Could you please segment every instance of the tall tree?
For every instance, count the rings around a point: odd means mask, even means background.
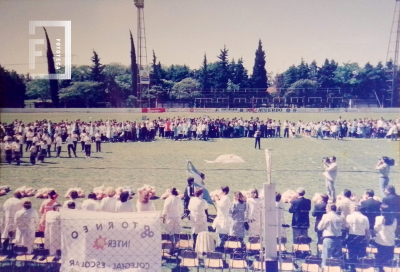
[[[228,50],[224,44],[224,48],[220,51],[220,55],[217,56],[219,60],[218,63],[217,61],[218,65],[217,73],[215,76],[215,87],[224,89],[228,86],[227,85],[229,79],[228,62]]]
[[[265,66],[266,62],[265,57],[265,52],[263,51],[261,39],[259,42],[258,47],[255,53],[255,59],[252,76],[251,75],[252,86],[255,88],[260,88],[267,89],[268,87],[268,83],[267,72]]]
[[[284,88],[288,88],[299,79],[298,70],[296,66],[292,65],[283,73],[284,75]]]
[[[56,72],[54,60],[54,56],[52,51],[50,41],[46,30],[43,26],[45,33],[47,44],[47,55],[48,69],[48,73],[49,75],[54,74],[56,74]],[[52,102],[54,107],[59,107],[59,99],[58,94],[59,90],[58,81],[57,79],[49,79],[50,91]]]
[[[205,90],[209,89],[209,75],[207,59],[206,54],[204,54],[204,57],[203,62],[201,68],[201,83],[200,81],[202,88],[202,92],[207,91]]]
[[[326,59],[323,65],[318,71],[318,81],[320,85],[321,88],[333,88],[337,86],[335,80],[335,72],[338,66],[338,64],[333,60],[332,59],[330,63],[328,59]]]
[[[150,81],[151,85],[153,85],[160,86],[162,83],[161,78],[162,80],[162,69],[161,64],[159,61],[157,64],[157,58],[153,49],[153,57],[152,66],[151,77]]]
[[[240,87],[243,88],[249,87],[249,82],[248,73],[247,69],[243,66],[243,59],[239,57],[238,61],[235,66],[235,72],[234,70],[233,80],[232,80],[234,84],[240,84]]]
[[[131,31],[130,32],[131,50],[131,71],[132,89],[132,95],[136,97],[137,97],[138,77],[138,73],[137,64],[136,55],[133,37]]]
[[[105,66],[100,63],[100,59],[97,53],[93,49],[93,56],[91,59],[93,63],[93,64],[91,67],[91,80],[96,82],[103,83],[104,83],[105,75],[104,77],[103,71],[105,67]]]
[[[298,79],[309,79],[310,71],[308,64],[302,59],[300,65],[296,68],[298,68]]]

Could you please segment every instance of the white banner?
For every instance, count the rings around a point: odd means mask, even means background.
[[[151,271],[161,271],[161,229],[160,212],[111,213],[103,212],[92,212],[76,210],[62,209],[61,214],[62,242],[62,259],[61,272],[108,272],[121,271],[128,272]]]
[[[150,84],[150,80],[149,71],[147,68],[142,68],[144,69],[140,69],[139,72],[140,80],[140,84]]]

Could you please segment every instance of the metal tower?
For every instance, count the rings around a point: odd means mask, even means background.
[[[140,102],[140,107],[142,103],[141,97],[143,93],[148,87],[150,83],[149,69],[147,59],[146,37],[145,32],[144,8],[144,0],[134,0],[134,3],[137,8],[137,53],[138,75],[139,73],[138,82],[138,98]]]
[[[399,43],[400,39],[400,0],[396,0],[395,8],[393,18],[388,48],[386,62],[387,64],[390,60],[393,65],[392,69],[387,72],[391,73],[389,75],[390,91],[390,107],[397,106],[399,105],[394,105],[394,102],[398,100],[399,94],[398,96],[399,89],[397,72],[398,72]]]

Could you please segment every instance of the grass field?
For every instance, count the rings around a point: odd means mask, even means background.
[[[89,192],[95,187],[103,184],[116,187],[130,185],[136,189],[144,184],[156,185],[157,195],[161,195],[166,189],[175,186],[182,191],[186,186],[186,155],[198,169],[206,174],[206,183],[210,192],[226,184],[231,188],[231,192],[253,188],[260,189],[266,180],[264,151],[254,149],[254,139],[242,138],[238,139],[215,139],[209,142],[195,141],[185,141],[179,142],[161,139],[152,142],[140,143],[108,143],[102,145],[103,153],[93,153],[91,159],[85,159],[79,148],[78,158],[67,158],[66,145],[63,145],[62,158],[48,158],[45,163],[31,166],[26,154],[21,166],[1,164],[0,184],[9,184],[13,189],[27,184],[36,188],[53,187],[60,193],[60,199],[64,201],[63,195],[69,187],[78,186]],[[336,189],[338,193],[347,188],[359,195],[367,188],[373,189],[379,197],[378,174],[374,168],[380,156],[385,155],[396,159],[396,166],[391,168],[390,181],[400,193],[399,142],[391,142],[386,139],[347,139],[343,141],[327,140],[318,140],[302,137],[291,139],[261,139],[261,147],[270,149],[273,157],[272,170],[272,179],[280,192],[302,186],[306,189],[306,197],[311,198],[315,192],[324,192],[324,180],[321,174],[323,170],[321,161],[322,157],[336,155],[339,168]],[[268,118],[278,119],[303,120],[337,119],[339,114],[243,114],[242,117],[258,116],[263,119]],[[55,121],[66,119],[72,120],[79,118],[86,121],[90,115],[94,119],[107,118],[139,120],[142,114],[114,114],[110,116],[99,114],[52,114],[51,119]],[[240,164],[207,164],[203,160],[213,160],[222,154],[235,154],[241,156],[246,163]],[[26,122],[47,118],[44,114],[2,114],[1,122],[9,122],[14,119],[20,119]],[[365,116],[376,118],[399,118],[393,114],[342,114],[342,118],[357,118]],[[158,116],[183,116],[183,114],[147,114],[150,118]],[[156,209],[163,209],[163,200],[155,200]],[[41,200],[34,200],[34,207],[39,208]],[[286,222],[290,224],[291,215],[286,213]],[[0,206],[9,197],[0,197]],[[230,118],[240,115],[228,114],[223,116]],[[216,212],[211,206],[209,210],[212,215]],[[310,228],[310,234],[315,237],[313,228]],[[290,230],[287,237],[291,237]]]

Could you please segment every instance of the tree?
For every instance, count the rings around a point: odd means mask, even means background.
[[[22,75],[17,74],[15,71],[10,71],[6,69],[0,65],[0,108],[6,108],[4,107],[15,108],[24,108],[25,91],[26,92],[25,80],[30,79],[28,74],[26,78]]]
[[[301,79],[292,84],[292,85],[286,92],[284,95],[286,97],[306,97],[310,96],[310,94],[314,93],[317,88],[319,87],[318,82],[312,80],[306,79]]]
[[[114,107],[122,107],[125,101],[128,97],[130,92],[126,89],[120,88],[119,84],[116,81],[116,76],[129,75],[129,72],[127,67],[121,64],[117,63],[112,63],[104,66],[103,70],[105,93],[109,94],[109,100],[113,108]]]
[[[240,84],[240,87],[243,88],[249,87],[249,82],[248,73],[247,69],[243,66],[243,59],[241,58],[239,58],[234,70],[233,78],[232,80],[234,84]]]
[[[48,69],[48,73],[49,75],[54,74],[56,74],[56,72],[54,60],[54,56],[52,51],[50,41],[46,30],[43,26],[45,33],[47,44],[47,55]],[[58,80],[54,79],[49,79],[50,91],[52,102],[54,107],[59,107],[59,99],[58,95],[59,91],[58,84]]]
[[[102,84],[98,82],[88,81],[82,82],[73,82],[69,87],[61,89],[59,95],[60,100],[78,107],[84,106],[88,107],[95,102],[99,101],[99,96],[101,95],[99,91],[102,87]]]
[[[208,89],[209,89],[209,75],[207,59],[206,54],[204,54],[203,64],[202,65],[200,71],[201,84],[202,88],[202,92],[203,92]]]
[[[131,31],[130,32],[131,50],[131,80],[132,84],[131,85],[132,91],[132,95],[136,97],[137,97],[138,73],[136,58],[135,48],[134,43],[133,37]]]
[[[309,79],[310,74],[310,70],[308,64],[303,61],[305,60],[301,59],[301,63],[300,64],[297,68],[298,74],[298,79]]]
[[[267,72],[265,66],[266,63],[265,58],[265,53],[262,48],[262,43],[260,39],[259,42],[258,47],[255,53],[255,60],[253,68],[253,72],[251,76],[252,87],[254,88],[258,88],[267,89],[268,87],[268,83]]]
[[[193,98],[201,96],[201,91],[200,93],[201,88],[201,84],[196,80],[192,78],[186,78],[181,81],[177,83],[174,84],[170,93],[170,97],[174,99],[184,99]]]
[[[239,91],[240,89],[240,84],[237,84],[233,83],[231,79],[229,79],[227,85],[227,90],[228,92],[232,92]]]
[[[297,67],[296,67],[293,65],[289,67],[287,71],[284,72],[284,88],[288,88],[294,83],[299,80],[299,76]]]
[[[33,99],[39,99],[43,102],[51,98],[51,95],[49,87],[48,80],[44,79],[34,79],[32,80],[26,84],[27,88],[27,90],[26,94],[28,98]]]
[[[309,66],[309,79],[314,81],[318,81],[318,75],[319,69],[315,60],[313,60],[313,61]]]
[[[215,87],[224,89],[227,87],[227,83],[229,79],[228,62],[228,49],[227,51],[225,44],[224,47],[220,52],[220,54],[221,55],[217,56],[219,60],[218,62],[218,66],[215,77]]]
[[[337,83],[335,79],[335,72],[338,66],[338,64],[333,60],[332,59],[330,63],[328,59],[325,59],[325,61],[323,65],[318,71],[318,81],[322,89],[323,88],[333,88],[337,86]]]
[[[191,72],[189,68],[185,65],[172,65],[166,69],[165,74],[166,72],[165,79],[170,80],[176,82],[178,82],[190,76]]]
[[[153,49],[153,58],[151,76],[150,82],[152,86],[153,85],[161,86],[162,82],[161,80],[162,78],[162,67],[160,62],[157,63],[157,58],[154,51]]]
[[[99,58],[97,53],[93,50],[93,56],[91,59],[93,63],[93,64],[91,67],[91,80],[96,82],[103,83],[104,81],[104,76],[103,71],[105,67],[105,66],[100,63],[100,58]]]

